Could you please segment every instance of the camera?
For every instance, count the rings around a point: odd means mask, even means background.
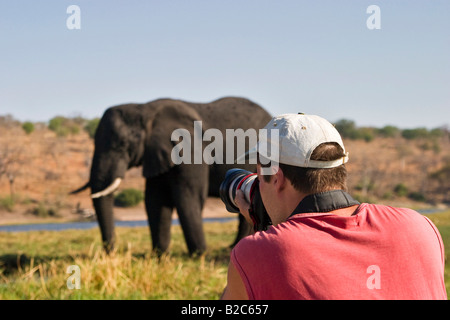
[[[242,190],[245,198],[250,204],[250,208],[249,210],[250,216],[253,221],[255,231],[260,231],[267,230],[267,227],[272,224],[269,216],[263,204],[259,189],[259,180],[256,174],[246,170],[236,168],[228,170],[222,183],[221,183],[219,191],[221,199],[224,203],[228,211],[234,213],[240,213],[239,208],[235,202],[235,198],[237,190]]]

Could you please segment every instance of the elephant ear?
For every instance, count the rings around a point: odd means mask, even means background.
[[[172,149],[179,141],[171,141],[173,131],[179,129],[187,129],[192,137],[194,136],[194,121],[201,120],[199,114],[190,106],[180,101],[171,101],[167,105],[160,107],[153,120],[147,124],[147,129],[145,145],[143,168],[143,176],[147,178],[155,177],[168,171],[175,165],[171,158]]]

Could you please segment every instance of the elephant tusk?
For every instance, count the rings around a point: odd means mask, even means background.
[[[120,178],[116,178],[112,184],[110,185],[105,189],[101,191],[91,195],[92,200],[93,199],[98,198],[109,195],[110,194],[116,190],[119,186],[121,182],[122,179]]]

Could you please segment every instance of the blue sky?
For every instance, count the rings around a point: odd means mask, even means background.
[[[57,115],[69,116],[100,117],[108,106],[130,102],[145,102],[164,97],[177,98],[195,102],[208,102],[224,96],[242,96],[257,102],[273,114],[300,112],[320,115],[332,121],[351,118],[360,126],[382,126],[390,124],[403,128],[422,127],[432,128],[450,124],[450,0],[418,1],[369,1],[361,0],[343,1],[257,0],[189,0],[113,1],[99,0],[47,1],[16,0],[0,2],[0,115],[9,114],[22,121],[47,121]],[[66,27],[67,7],[73,4],[80,7],[81,30],[70,30]],[[366,25],[369,15],[366,10],[370,4],[381,8],[381,30],[369,30]]]

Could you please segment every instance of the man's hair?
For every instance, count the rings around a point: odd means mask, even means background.
[[[335,189],[339,189],[347,191],[347,186],[346,182],[347,178],[347,171],[344,164],[333,168],[306,168],[288,165],[280,163],[279,167],[282,171],[284,175],[291,183],[297,191],[307,194],[311,194],[323,192]],[[310,158],[311,160],[326,161],[336,160],[345,156],[344,151],[340,145],[333,142],[319,144],[313,152]],[[271,175],[263,175],[263,179],[268,183],[271,179]],[[263,167],[270,166],[270,162],[268,165],[263,165],[258,161]]]

